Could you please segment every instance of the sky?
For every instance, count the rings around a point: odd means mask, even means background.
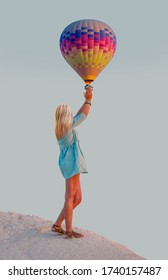
[[[117,37],[117,49],[114,57],[110,63],[93,83],[93,100],[90,113],[85,122],[77,129],[80,139],[81,147],[86,159],[89,173],[81,176],[83,199],[82,203],[74,212],[73,222],[75,227],[84,228],[95,232],[124,245],[138,254],[148,259],[168,259],[168,245],[167,241],[168,231],[167,221],[168,205],[167,201],[168,193],[168,178],[167,174],[168,166],[168,135],[167,128],[168,112],[167,108],[168,98],[168,85],[167,81],[168,71],[168,38],[167,33],[168,19],[167,14],[168,4],[166,0],[155,1],[117,0],[92,1],[86,0],[81,5],[79,1],[29,0],[8,0],[4,1],[0,0],[0,125],[1,129],[0,146],[0,168],[1,172],[0,181],[0,210],[17,212],[37,216],[54,221],[62,208],[64,201],[65,183],[58,166],[59,149],[54,133],[54,116],[56,106],[61,103],[68,103],[75,114],[83,102],[84,82],[63,58],[59,48],[59,38],[63,30],[69,23],[81,19],[89,18],[101,20],[108,24],[114,31]]]

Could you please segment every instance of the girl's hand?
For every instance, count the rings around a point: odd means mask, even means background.
[[[86,101],[90,102],[92,99],[92,88],[88,88],[84,94],[84,96],[86,100]]]

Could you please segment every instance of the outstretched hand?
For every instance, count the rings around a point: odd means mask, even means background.
[[[84,94],[85,99],[90,102],[92,99],[92,90],[93,88],[92,87],[88,87],[85,93]]]

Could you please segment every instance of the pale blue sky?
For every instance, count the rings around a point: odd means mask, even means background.
[[[82,149],[86,157],[89,174],[81,176],[83,192],[83,203],[76,211],[74,215],[74,225],[94,231],[126,246],[148,259],[168,259],[167,239],[168,231],[167,222],[168,150],[167,146],[168,140],[167,124],[168,114],[167,106],[168,102],[168,85],[167,81],[168,71],[168,38],[167,33],[168,19],[167,15],[168,7],[168,2],[163,0],[157,1],[153,0],[101,1],[72,1],[8,0],[4,1],[0,0],[0,125],[1,129],[0,160],[1,175],[0,180],[1,194],[0,201],[1,211],[11,211],[40,216],[44,218],[54,220],[63,204],[64,196],[64,181],[61,175],[57,164],[59,151],[54,134],[54,114],[56,106],[60,103],[69,103],[75,113],[83,101],[83,82],[64,60],[59,49],[59,37],[64,28],[73,21],[85,18],[92,18],[101,20],[110,25],[116,34],[118,43],[115,57],[93,84],[94,88],[94,94],[93,103],[89,117],[78,129]]]

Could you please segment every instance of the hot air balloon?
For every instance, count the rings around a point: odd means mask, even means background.
[[[103,22],[97,20],[89,19],[82,20],[76,21],[67,26],[63,31],[60,37],[60,49],[63,56],[67,62],[78,74],[84,81],[87,86],[96,79],[99,74],[106,66],[110,61],[115,53],[116,47],[116,37],[113,31],[108,25]]]

